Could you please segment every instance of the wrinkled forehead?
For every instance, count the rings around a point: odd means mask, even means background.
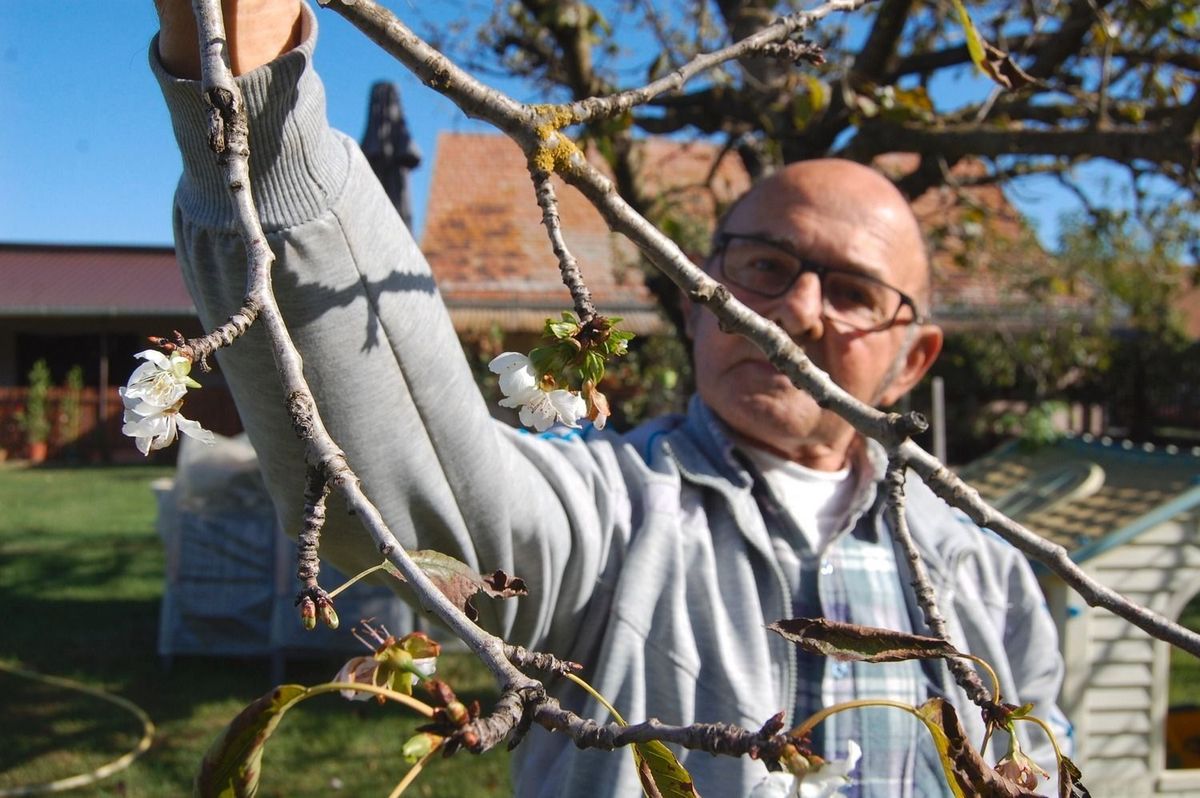
[[[929,267],[919,226],[906,200],[886,178],[859,164],[840,161],[819,161],[793,165],[760,182],[735,203],[721,221],[717,232],[755,234],[786,242],[802,254],[829,265],[861,269],[891,283],[928,304]]]

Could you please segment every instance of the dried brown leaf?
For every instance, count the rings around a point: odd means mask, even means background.
[[[979,64],[980,69],[998,84],[1007,89],[1015,90],[1037,82],[1035,79],[1021,68],[1008,53],[983,40],[985,57]]]
[[[1059,789],[1059,798],[1091,798],[1090,793],[1081,781],[1081,772],[1071,760],[1064,756],[1059,759],[1058,767]]]
[[[800,646],[805,651],[838,659],[880,663],[916,659],[962,657],[961,653],[945,641],[937,638],[822,619],[799,618],[779,621],[766,627]]]
[[[472,622],[478,619],[478,613],[471,602],[472,596],[481,591],[494,598],[509,598],[528,594],[523,580],[518,577],[511,577],[500,569],[485,577],[476,572],[464,563],[448,555],[433,550],[416,550],[408,553],[413,560],[447,598],[457,606]],[[385,563],[386,570],[401,581],[405,581],[403,576],[391,563]]]
[[[952,705],[941,698],[934,698],[917,708],[917,715],[931,732],[947,778],[956,795],[986,798],[1036,798],[1037,794],[1005,778],[986,762],[969,741]]]

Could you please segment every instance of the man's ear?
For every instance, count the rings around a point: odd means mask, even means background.
[[[919,382],[935,361],[943,346],[943,332],[939,326],[932,324],[921,325],[904,358],[902,366],[889,386],[886,387],[881,396],[880,406],[887,407],[897,402]]]

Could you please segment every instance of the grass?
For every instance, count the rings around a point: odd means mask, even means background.
[[[156,656],[158,609],[163,580],[162,550],[154,530],[155,505],[148,484],[171,470],[154,466],[25,469],[0,465],[0,605],[4,612],[0,663],[73,680],[128,698],[147,712],[158,728],[152,748],[128,768],[93,786],[71,792],[78,796],[158,797],[189,794],[192,777],[211,740],[247,703],[270,689],[268,661],[178,657],[167,671]],[[398,750],[420,720],[397,706],[346,702],[331,695],[306,702],[288,714],[266,748],[260,794],[264,796],[386,796],[408,767]],[[0,671],[0,790],[63,778],[91,770],[133,748],[140,734],[140,724],[129,714],[97,698],[43,685]],[[463,755],[431,764],[406,794],[427,797],[508,795],[508,757],[497,751],[478,757]],[[445,655],[438,672],[465,698],[487,704],[497,695],[484,669],[465,655]],[[327,660],[288,663],[287,681],[309,685],[330,679],[341,663]]]
[[[1170,653],[1170,676],[1168,706],[1173,707],[1200,707],[1200,659],[1173,647]],[[1178,620],[1181,625],[1193,631],[1200,631],[1200,599],[1193,599],[1183,610]]]

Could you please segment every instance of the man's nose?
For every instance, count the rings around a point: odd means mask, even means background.
[[[787,292],[774,300],[775,305],[769,317],[780,325],[794,340],[819,340],[824,333],[823,303],[821,287],[818,275],[811,272],[801,274]]]

